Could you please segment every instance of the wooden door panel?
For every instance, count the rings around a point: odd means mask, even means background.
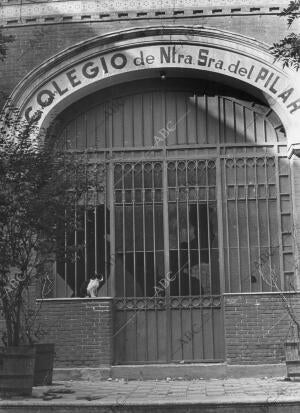
[[[224,346],[223,329],[222,308],[220,295],[203,297],[175,297],[165,300],[152,298],[119,300],[115,301],[116,310],[115,337],[115,344],[116,364],[163,362],[173,361],[178,362],[183,360],[187,362],[197,361],[201,362],[210,361],[220,361],[224,359]],[[170,346],[167,345],[170,339]]]

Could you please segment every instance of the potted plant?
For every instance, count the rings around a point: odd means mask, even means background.
[[[257,270],[259,275],[266,284],[277,291],[282,301],[282,306],[289,318],[289,329],[283,343],[287,373],[286,379],[289,380],[293,377],[300,377],[300,324],[297,319],[297,314],[294,307],[292,297],[290,293],[295,293],[296,291],[292,282],[289,283],[289,289],[288,293],[284,292],[281,288],[278,281],[280,278],[274,269],[269,266],[268,258],[264,260],[260,259],[257,263]],[[295,273],[299,266],[299,258],[295,260],[294,265]],[[296,249],[297,247],[295,234],[293,234],[293,241]]]
[[[37,312],[40,308],[31,309],[35,306],[36,290],[45,284],[49,275],[47,269],[53,262],[54,255],[66,260],[74,256],[65,248],[65,232],[74,231],[78,224],[76,217],[77,200],[81,199],[87,187],[87,168],[80,159],[58,150],[54,137],[37,135],[34,123],[26,124],[18,119],[13,110],[7,110],[2,117],[2,128],[0,132],[0,304],[5,326],[3,337],[4,346],[1,352],[0,395],[31,395],[35,362],[35,354],[41,353],[32,340],[38,319]],[[70,247],[74,253],[74,247]]]
[[[300,344],[299,335],[299,326],[292,322],[290,326],[286,340],[284,344],[285,352],[285,358],[287,370],[287,379],[290,379],[292,377],[300,377],[300,353],[299,342]]]
[[[291,297],[281,292],[280,294],[282,299],[283,305],[288,314],[290,320],[288,332],[286,337],[284,341],[284,348],[285,358],[287,373],[286,379],[289,380],[293,377],[300,377],[300,325],[297,318],[291,299]],[[291,284],[290,286],[293,292],[295,292],[295,290]],[[295,263],[295,267],[298,267],[298,263]]]
[[[47,342],[39,342],[44,339],[47,334],[47,330],[39,321],[39,315],[43,301],[41,300],[36,304],[29,304],[23,314],[24,326],[24,331],[27,341],[30,345],[35,347],[35,360],[33,378],[33,385],[36,386],[51,385],[52,381],[55,350],[55,344]],[[46,290],[48,285],[48,279],[46,275],[41,292],[41,298],[45,298],[48,294]],[[30,303],[29,298],[26,303]]]

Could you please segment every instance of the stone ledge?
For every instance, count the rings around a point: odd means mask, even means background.
[[[286,368],[285,364],[230,365],[225,363],[194,363],[192,364],[158,364],[140,365],[106,366],[95,368],[87,368],[83,367],[73,368],[54,368],[53,381],[63,381],[68,380],[81,381],[88,380],[93,381],[102,380],[106,380],[110,377],[113,379],[119,379],[124,378],[130,380],[152,380],[156,379],[160,380],[168,378],[201,379],[207,380],[209,379],[242,378],[253,377],[258,378],[286,376]]]
[[[111,375],[111,367],[107,367],[103,367],[93,368],[82,367],[74,368],[55,368],[53,372],[53,382],[58,381],[71,381],[69,380],[78,381],[82,381],[89,380],[87,381],[107,380]]]

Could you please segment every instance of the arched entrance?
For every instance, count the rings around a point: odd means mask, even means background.
[[[142,81],[109,88],[81,100],[61,113],[60,140],[65,149],[82,153],[87,150],[90,167],[95,168],[95,183],[82,216],[84,230],[76,234],[75,239],[85,239],[86,248],[73,265],[57,265],[57,296],[80,296],[80,285],[94,271],[103,273],[105,281],[99,295],[114,297],[115,315],[114,333],[115,363],[218,361],[224,360],[224,339],[222,293],[264,292],[276,291],[276,283],[284,285],[285,279],[273,279],[260,276],[255,265],[262,256],[278,275],[287,272],[285,261],[292,252],[291,240],[286,240],[292,231],[287,211],[291,197],[283,189],[290,184],[289,169],[286,157],[286,135],[279,118],[264,101],[228,86],[199,79],[168,78],[164,80]]]

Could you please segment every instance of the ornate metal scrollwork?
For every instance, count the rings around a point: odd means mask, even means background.
[[[116,298],[115,301],[116,310],[129,311],[154,310],[179,309],[210,308],[221,308],[221,300],[222,300],[220,296],[205,296],[193,297],[188,296],[184,297],[154,297],[132,298]]]

